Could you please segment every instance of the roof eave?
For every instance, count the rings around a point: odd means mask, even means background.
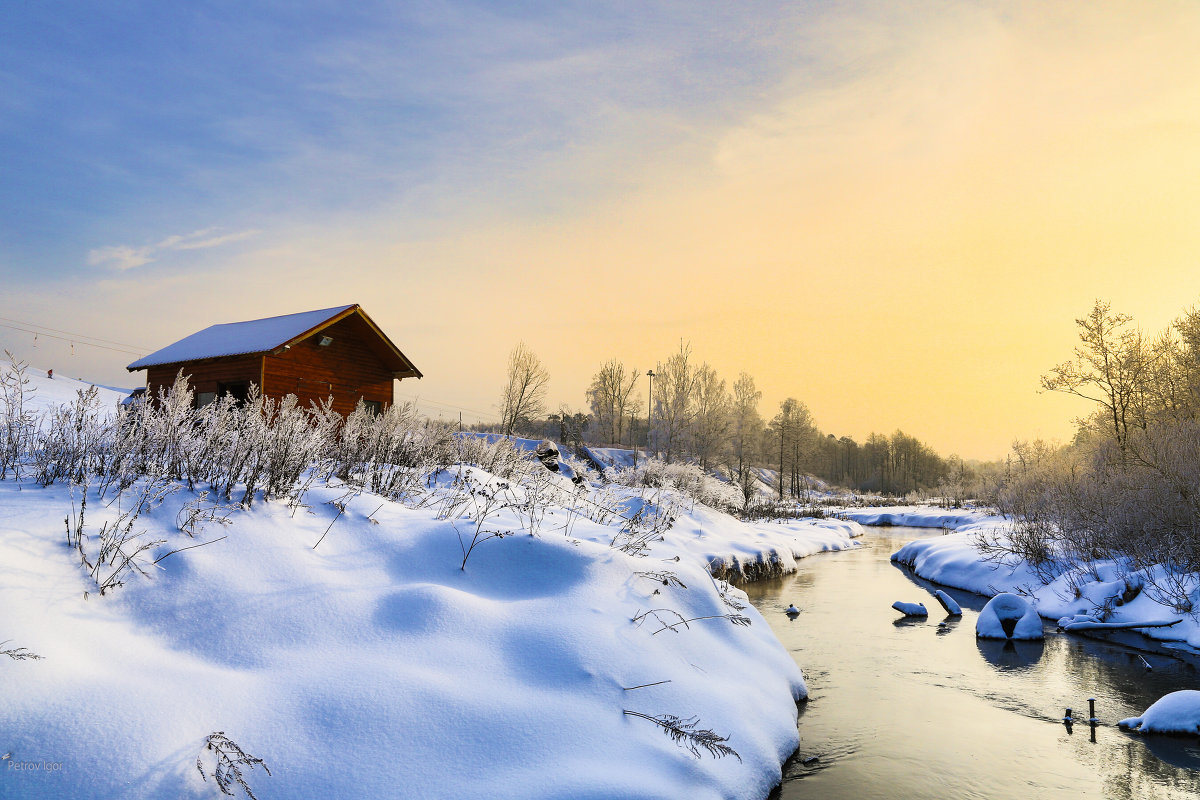
[[[235,353],[174,361],[168,361],[146,364],[139,366],[130,365],[126,367],[128,372],[147,370],[151,368],[182,366],[188,364],[204,363],[233,358],[250,358],[264,356],[271,351],[253,351],[251,352]]]

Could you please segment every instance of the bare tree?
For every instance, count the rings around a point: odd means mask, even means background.
[[[731,404],[725,381],[718,378],[716,370],[706,363],[698,368],[695,373],[694,404],[691,429],[691,447],[702,470],[707,471],[727,442],[730,425],[730,410]]]
[[[794,496],[798,496],[804,468],[813,448],[818,434],[811,413],[805,404],[793,398],[788,398],[780,404],[780,411],[770,424],[778,454],[779,466],[779,478],[778,491],[781,500],[788,490]],[[785,491],[785,478],[788,483]]]
[[[696,380],[696,369],[690,360],[690,346],[681,342],[680,351],[665,362],[657,365],[655,370],[657,379],[653,401],[656,448],[662,452],[664,460],[670,463],[678,455],[684,444],[684,439],[691,425],[694,412],[694,395]]]
[[[639,378],[639,370],[635,368],[627,369],[621,361],[611,360],[604,363],[595,375],[586,393],[596,423],[598,436],[610,444],[621,445],[627,421],[634,414],[636,401],[633,392]]]
[[[544,415],[549,374],[536,355],[522,341],[510,352],[507,371],[507,380],[501,396],[502,426],[505,435],[512,435],[519,423]]]
[[[1111,312],[1110,304],[1097,300],[1087,317],[1076,319],[1081,344],[1075,348],[1074,359],[1058,365],[1040,379],[1044,390],[1068,393],[1096,402],[1103,410],[1108,429],[1122,454],[1126,452],[1130,426],[1145,427],[1145,379],[1150,361],[1141,331],[1129,327],[1132,319],[1129,315]]]
[[[730,414],[730,436],[729,463],[731,474],[741,488],[745,497],[749,499],[754,485],[749,467],[757,460],[757,444],[761,439],[764,423],[758,411],[758,404],[763,394],[757,390],[754,379],[747,372],[742,372],[733,388],[733,397]]]

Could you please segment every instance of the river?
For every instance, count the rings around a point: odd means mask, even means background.
[[[805,672],[811,699],[800,708],[800,751],[785,767],[784,782],[772,797],[862,800],[921,798],[1200,798],[1200,746],[1196,739],[1145,738],[1118,730],[1116,721],[1139,714],[1161,696],[1174,690],[1200,688],[1197,663],[1161,654],[1145,654],[1148,671],[1136,650],[1055,632],[1051,623],[1044,643],[976,641],[975,618],[987,599],[967,592],[948,590],[964,609],[963,618],[946,618],[936,600],[923,587],[932,586],[888,559],[906,541],[942,534],[937,529],[869,528],[860,549],[803,558],[796,574],[743,587]],[[923,602],[931,612],[927,620],[906,620],[889,606],[896,600]],[[1096,698],[1097,727],[1087,725],[1089,696]],[[1068,705],[1079,722],[1069,727],[1061,721]],[[802,611],[794,620],[782,612],[792,602]]]

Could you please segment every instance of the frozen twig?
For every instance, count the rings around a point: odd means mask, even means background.
[[[206,782],[208,777],[204,767],[203,758],[205,750],[215,754],[215,764],[211,773],[218,787],[223,794],[230,796],[236,796],[232,788],[235,784],[241,788],[251,800],[258,800],[243,775],[242,768],[247,767],[252,770],[260,765],[269,777],[272,773],[262,759],[249,755],[238,745],[227,737],[222,730],[211,734],[205,738],[205,748],[197,758],[196,767],[202,777]]]
[[[641,718],[658,725],[670,739],[678,743],[699,759],[702,755],[702,750],[717,758],[731,755],[741,761],[740,755],[726,744],[728,737],[721,736],[709,729],[700,729],[698,717],[682,718],[668,714],[654,716],[639,712],[623,709],[625,715]]]

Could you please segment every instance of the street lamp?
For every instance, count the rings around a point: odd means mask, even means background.
[[[650,459],[651,437],[652,423],[651,425],[652,413],[653,381],[655,374],[653,370],[648,370],[647,373],[649,380],[648,414],[647,437],[647,459]]]

